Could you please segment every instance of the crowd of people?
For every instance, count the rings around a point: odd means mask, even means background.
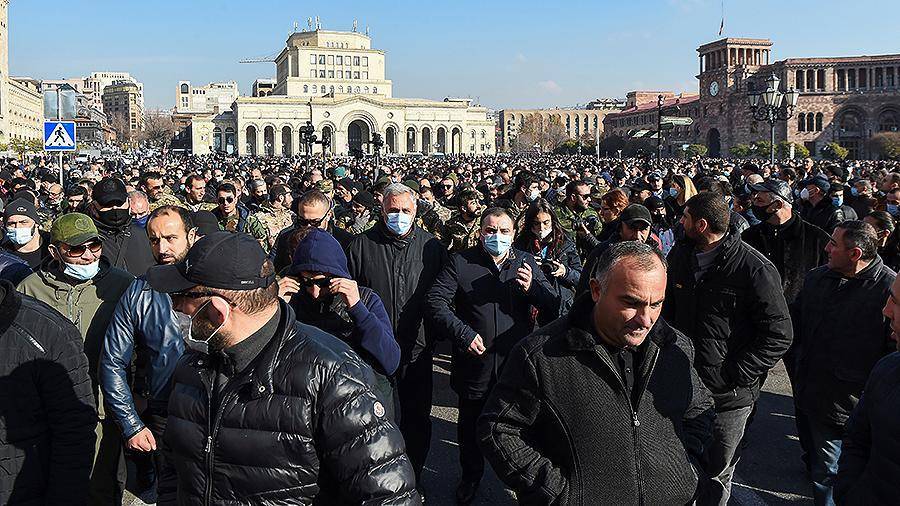
[[[459,505],[476,499],[487,462],[522,504],[728,504],[745,434],[769,372],[782,360],[792,385],[801,460],[816,504],[895,504],[900,493],[900,354],[895,353],[900,325],[900,229],[900,163],[888,161],[759,161],[710,159],[621,159],[549,155],[478,157],[274,158],[156,155],[135,159],[114,157],[58,167],[42,157],[4,164],[0,176],[4,234],[0,250],[0,504],[121,504],[128,477],[162,504],[418,504],[433,499],[421,480],[431,445],[434,362],[438,347],[450,349],[450,384],[458,399]]]

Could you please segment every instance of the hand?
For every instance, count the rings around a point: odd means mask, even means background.
[[[560,278],[565,276],[567,271],[564,265],[556,261],[552,261],[556,268],[556,269],[550,273],[553,277]]]
[[[354,280],[343,278],[333,278],[329,288],[331,294],[337,295],[339,294],[344,300],[348,308],[353,308],[360,299],[358,285]]]
[[[133,436],[126,442],[126,446],[129,450],[147,452],[154,451],[158,448],[154,437],[148,428],[144,428]]]
[[[517,276],[516,280],[525,292],[529,290],[532,282],[533,274],[531,266],[527,263],[523,263],[522,266],[517,269]]]
[[[578,226],[575,231],[577,236],[578,236],[582,237],[586,235],[590,235],[591,233],[584,222],[583,222],[579,224],[579,228]]]
[[[300,291],[301,287],[298,281],[292,277],[285,276],[278,281],[279,288],[278,292],[278,296],[288,304],[294,294]]]
[[[473,340],[470,344],[467,351],[471,354],[477,356],[483,355],[487,348],[484,346],[483,341],[480,335],[476,334],[475,338]]]

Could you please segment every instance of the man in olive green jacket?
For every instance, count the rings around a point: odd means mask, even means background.
[[[102,256],[102,242],[92,218],[80,213],[71,213],[60,216],[51,225],[50,257],[42,264],[40,269],[23,280],[17,287],[18,291],[31,296],[49,305],[71,321],[79,330],[82,336],[99,417],[89,500],[89,504],[121,504],[126,474],[120,434],[112,420],[106,421],[99,387],[97,371],[102,344],[106,330],[118,301],[134,278],[131,274],[111,266],[108,260]]]

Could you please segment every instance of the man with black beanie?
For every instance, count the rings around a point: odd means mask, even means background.
[[[120,179],[108,177],[99,181],[92,190],[92,202],[87,208],[88,213],[94,221],[102,239],[104,256],[108,258],[112,266],[125,270],[135,276],[141,276],[155,263],[145,231],[131,222],[127,192],[124,184]]]

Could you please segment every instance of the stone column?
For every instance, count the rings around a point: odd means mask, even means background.
[[[256,155],[264,155],[266,152],[264,142],[264,135],[265,127],[263,126],[256,129]]]
[[[238,155],[247,155],[246,142],[246,128],[238,125],[236,138],[237,145],[236,147]]]
[[[282,134],[280,129],[274,129],[273,134],[273,152],[274,156],[282,156],[283,152],[282,147]]]

